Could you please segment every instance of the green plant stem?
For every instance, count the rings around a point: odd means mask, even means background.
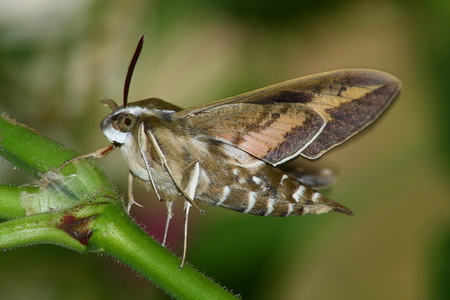
[[[106,204],[96,204],[96,205],[76,207],[72,209],[70,213],[65,211],[55,213],[47,214],[42,213],[12,220],[0,224],[0,249],[16,247],[29,244],[48,243],[52,243],[72,249],[79,252],[87,252],[88,246],[80,242],[81,238],[70,235],[75,232],[80,233],[84,232],[89,233],[92,231],[92,225],[87,221],[95,216],[103,210]],[[70,228],[66,220],[68,215],[72,216],[76,216],[76,220],[83,220],[69,224],[75,229],[76,225],[80,225],[88,224],[83,230],[72,231],[66,230]]]
[[[236,299],[234,296],[193,268],[186,264],[182,270],[178,270],[181,262],[179,258],[174,255],[144,232],[138,228],[138,226],[128,218],[117,218],[118,214],[117,207],[110,206],[102,212],[102,217],[97,220],[96,226],[90,240],[89,246],[115,257],[128,265],[169,293],[174,297],[178,299]]]
[[[1,205],[0,215],[0,219],[12,219],[20,217],[24,217],[26,215],[25,210],[20,201],[16,201],[19,199],[21,193],[24,192],[32,193],[37,191],[38,188],[34,187],[28,187],[24,186],[22,187],[11,185],[0,185]]]
[[[3,113],[0,118],[0,155],[12,162],[16,166],[34,177],[39,178],[53,167],[59,166],[66,161],[71,158],[78,155],[78,153],[58,143],[54,142],[49,143],[49,139],[45,138],[36,131],[16,121],[7,115]]]

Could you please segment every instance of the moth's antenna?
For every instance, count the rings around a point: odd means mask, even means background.
[[[129,88],[133,72],[140,54],[143,47],[143,43],[145,34],[143,35],[142,35],[139,41],[129,66],[125,81],[123,99],[123,107],[125,108],[127,104]]]

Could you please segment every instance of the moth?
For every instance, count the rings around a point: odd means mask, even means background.
[[[185,211],[184,248],[181,266],[185,263],[188,216],[191,206],[197,207],[198,201],[244,213],[266,216],[285,217],[289,216],[326,213],[332,211],[352,215],[352,211],[344,206],[325,197],[314,189],[276,167],[298,156],[302,156],[308,159],[316,159],[332,148],[344,142],[374,121],[391,103],[401,89],[401,82],[394,76],[380,71],[361,69],[338,70],[294,79],[205,105],[185,109],[156,98],[151,98],[131,103],[127,102],[129,87],[133,70],[143,45],[142,35],[130,64],[125,82],[123,107],[110,100],[103,101],[114,111],[101,121],[101,129],[106,137],[112,144],[84,156],[102,157],[115,148],[119,148],[130,169],[128,211],[135,202],[132,195],[132,179],[136,177],[154,190],[159,199],[165,201],[168,211],[163,244],[165,243],[174,201],[180,197],[185,198]]]

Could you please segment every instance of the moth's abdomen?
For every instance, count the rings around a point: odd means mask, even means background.
[[[215,156],[207,155],[200,160],[200,177],[195,199],[209,204],[234,210],[239,212],[265,216],[277,216],[282,217],[295,215],[318,214],[334,211],[350,215],[353,213],[344,206],[329,199],[280,170],[252,156],[241,150],[226,144],[219,143],[209,149]]]
[[[272,196],[268,193],[238,189],[232,189],[228,186],[224,187],[220,198],[216,205],[244,213],[248,213],[263,216],[271,216],[282,217],[298,215],[315,214],[320,214],[334,211],[350,215],[354,214],[349,209],[325,197],[319,193],[314,191],[310,188],[299,184],[298,190],[294,191],[291,195],[276,195]],[[301,200],[297,202],[295,197],[297,192],[305,193]]]
[[[199,195],[199,199],[210,204],[230,209],[244,213],[254,214],[264,216],[274,216],[283,217],[296,215],[317,214],[326,213],[330,211],[334,211],[350,215],[354,214],[348,208],[325,197],[318,192],[311,188],[302,184],[292,177],[285,174],[281,171],[268,165],[266,165],[260,169],[258,173],[253,175],[245,173],[242,169],[238,172],[233,184],[228,185],[212,184],[209,188],[207,194]],[[245,176],[245,179],[240,176]]]

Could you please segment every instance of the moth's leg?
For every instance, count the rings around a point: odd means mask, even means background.
[[[195,192],[198,185],[199,179],[199,175],[200,167],[198,161],[194,161],[188,164],[183,172],[183,179],[186,179],[181,182],[182,186],[186,180],[187,182],[185,189],[186,194],[192,199],[196,198],[195,197]],[[186,259],[187,245],[188,223],[189,209],[190,211],[191,204],[189,201],[185,201],[185,213],[184,236],[184,244],[182,262],[179,268],[180,271],[184,264]]]
[[[187,234],[188,220],[188,216],[191,205],[192,206],[190,202],[189,201],[185,201],[185,215],[184,234],[184,245],[182,261],[180,266],[179,269],[180,271],[183,267],[186,259],[187,245]]]
[[[195,192],[198,185],[199,179],[199,171],[200,169],[198,161],[194,161],[188,164],[183,172],[183,178],[181,184],[187,196],[194,200],[195,197]],[[189,210],[192,205],[190,201],[185,201],[185,213],[184,236],[184,244],[182,262],[179,268],[180,271],[182,269],[186,259],[187,245],[188,223]],[[171,205],[170,207],[170,211],[168,211],[168,217],[164,239],[163,245],[164,245],[169,221],[171,217]],[[189,200],[189,198],[186,199]]]
[[[96,159],[101,158],[105,156],[117,147],[116,146],[112,144],[110,145],[104,146],[90,153],[78,156],[68,160],[59,167],[58,170],[62,170],[65,166],[77,160],[85,159],[91,157]]]
[[[143,124],[142,122],[139,127],[138,134],[138,144],[139,150],[142,156],[146,166],[147,172],[148,173],[151,184],[157,196],[160,201],[164,201],[163,200],[159,193],[157,188],[156,187],[153,176],[150,170],[150,164],[148,159],[146,149],[147,151],[147,146],[148,142],[147,137],[144,131]]]
[[[165,246],[168,230],[170,221],[173,216],[172,210],[173,206],[173,201],[168,201],[166,202],[167,212],[167,216],[165,228],[163,240],[162,245]]]
[[[160,157],[162,165],[164,165],[170,176],[172,180],[181,192],[185,197],[193,206],[199,210],[202,215],[205,212],[199,208],[197,204],[193,201],[195,197],[195,189],[198,183],[199,170],[199,166],[198,161],[195,168],[197,173],[196,177],[191,185],[188,184],[187,190],[183,189],[180,185],[175,179],[172,171],[168,164],[167,160],[164,154],[160,148],[153,134],[149,131],[147,131],[150,137],[152,144],[155,148],[156,151]],[[139,127],[138,134],[138,141],[140,137],[143,141],[147,139],[143,123],[141,123]],[[190,192],[189,187],[190,189],[195,182],[195,186],[193,190],[193,198],[188,193]]]
[[[132,173],[130,172],[129,171],[128,180],[128,199],[127,212],[129,213],[132,206],[134,204],[140,207],[142,207],[144,206],[140,204],[135,201],[133,194],[133,179],[134,177]]]
[[[163,200],[158,191],[158,190],[155,185],[153,176],[150,170],[149,162],[145,152],[145,150],[140,149],[141,154],[144,160],[151,184],[157,196],[160,201],[164,201]]]

